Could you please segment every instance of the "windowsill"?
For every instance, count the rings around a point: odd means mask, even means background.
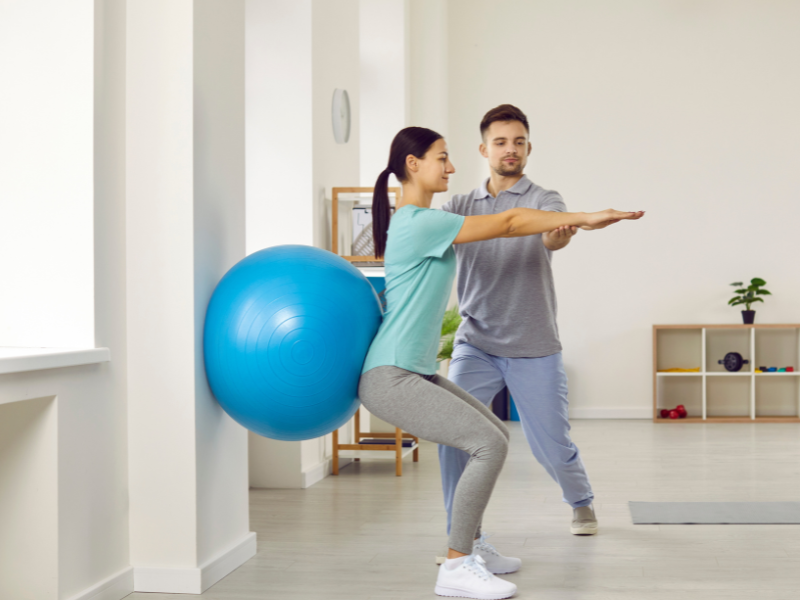
[[[76,366],[106,362],[110,361],[110,350],[106,348],[37,348],[15,347],[0,347],[0,375],[14,373]]]

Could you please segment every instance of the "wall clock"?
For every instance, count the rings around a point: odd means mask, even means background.
[[[334,89],[332,104],[332,122],[333,132],[336,143],[340,144],[344,144],[348,142],[350,133],[351,119],[349,97],[347,91],[342,89]]]

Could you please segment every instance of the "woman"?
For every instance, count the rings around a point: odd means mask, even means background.
[[[516,592],[516,586],[490,572],[481,556],[473,552],[473,541],[478,538],[483,514],[506,456],[510,432],[482,403],[435,372],[441,323],[455,274],[456,258],[452,245],[496,238],[535,235],[564,226],[578,226],[584,229],[599,229],[620,220],[641,218],[642,214],[608,210],[597,213],[562,213],[516,208],[499,214],[467,217],[429,208],[434,193],[447,191],[449,175],[455,172],[442,136],[426,128],[412,127],[401,130],[392,142],[388,167],[377,178],[373,200],[373,232],[376,257],[385,256],[387,312],[366,358],[359,387],[359,398],[372,414],[423,439],[461,449],[472,455],[456,489],[447,561],[440,568],[435,589],[438,595],[488,599],[508,598]],[[391,222],[387,185],[391,173],[402,183],[402,194]]]

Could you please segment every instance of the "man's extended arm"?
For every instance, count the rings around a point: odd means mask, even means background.
[[[578,228],[574,226],[562,226],[557,229],[542,234],[542,240],[544,245],[548,250],[555,251],[563,248],[568,245],[571,239],[577,232]]]

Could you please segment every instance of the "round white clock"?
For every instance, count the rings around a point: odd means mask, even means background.
[[[347,91],[338,88],[334,90],[332,102],[332,122],[333,132],[336,143],[340,144],[344,144],[348,142],[350,133],[350,125],[351,121],[349,97]]]

